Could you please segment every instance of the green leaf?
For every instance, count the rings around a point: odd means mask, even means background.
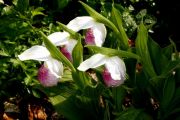
[[[15,9],[11,6],[8,6],[4,7],[1,11],[1,15],[9,15],[13,13],[13,9]],[[6,20],[6,22],[7,22],[7,21]]]
[[[94,101],[86,97],[77,95],[75,96],[76,95],[72,96],[67,99],[61,103],[57,104],[55,107],[58,112],[59,113],[63,115],[64,116],[69,120],[99,120],[103,117],[101,117],[101,113],[98,108],[96,110],[96,107],[98,107],[98,105],[93,103],[97,101]]]
[[[175,108],[179,108],[180,103],[179,99],[180,101],[180,87],[176,88],[174,95],[174,96],[171,103],[170,102],[171,106],[170,105],[171,110],[174,110]]]
[[[110,28],[116,33],[120,33],[119,32],[116,26],[109,20],[97,12],[92,8],[83,2],[81,1],[79,1],[90,15],[91,16],[96,20],[99,22],[103,23]]]
[[[109,56],[117,56],[121,57],[134,58],[140,60],[140,57],[137,55],[131,52],[129,52],[121,50],[117,50],[109,48],[95,46],[93,45],[87,45],[86,47],[97,53],[99,53]]]
[[[128,42],[128,38],[126,32],[125,32],[123,27],[122,24],[122,17],[120,13],[120,11],[118,11],[113,5],[112,10],[112,20],[113,22],[117,27],[119,31],[118,37],[120,38],[120,44],[122,49],[127,50],[129,47]]]
[[[40,31],[40,34],[43,38],[43,40],[47,49],[48,49],[51,54],[52,57],[62,62],[68,66],[72,71],[76,71],[76,70],[71,62],[57,49],[57,47],[52,44],[54,43],[51,43],[51,42],[44,33]]]
[[[153,64],[152,64],[149,52],[147,43],[148,41],[148,32],[144,25],[142,24],[144,23],[141,23],[138,30],[138,34],[136,40],[136,50],[137,54],[141,57],[142,66],[146,73],[151,77],[157,76],[156,75],[156,74],[153,67]]]
[[[33,86],[33,89],[35,89],[35,88],[41,91],[44,91],[42,92],[46,94],[44,95],[47,95],[55,109],[59,114],[60,115],[62,114],[60,109],[59,108],[60,105],[71,96],[75,94],[77,89],[77,88],[73,82],[60,82],[57,86],[49,87],[44,87],[41,85],[37,85]]]
[[[72,38],[76,39],[80,39],[80,34],[79,34],[72,30],[68,28],[67,27],[67,26],[59,22],[56,23],[62,28],[62,29],[70,34]]]
[[[28,9],[29,5],[29,0],[18,0],[17,4],[16,8],[17,6],[17,10],[18,10],[22,13],[23,13]]]
[[[95,100],[99,101],[99,97],[102,95],[106,88],[105,87],[103,84],[99,84],[96,86],[88,86],[84,89],[83,94],[83,96],[90,98],[94,100]]]
[[[90,80],[89,76],[86,76],[88,75],[84,72],[78,71],[74,72],[72,72],[72,76],[74,81],[75,81],[77,86],[78,86],[81,91],[83,91],[86,86],[90,85]]]
[[[41,11],[46,10],[42,7],[39,7],[33,10],[31,10],[31,15],[32,13],[31,18],[32,18],[38,15],[46,15]]]
[[[119,114],[116,118],[115,120],[153,120],[149,115],[145,113],[142,109],[129,108]]]
[[[172,74],[173,72],[176,68],[180,68],[180,60],[175,60],[177,61],[170,61],[164,68],[162,72],[162,75]]]
[[[175,71],[175,78],[177,81],[177,83],[180,83],[180,66],[179,64],[179,69],[178,67]]]
[[[162,99],[161,106],[165,112],[166,111],[168,110],[168,106],[172,99],[174,95],[175,91],[175,80],[173,76],[169,77],[165,80],[163,91],[163,95]]]
[[[154,69],[158,75],[160,75],[164,69],[164,65],[166,65],[170,62],[169,61],[166,56],[162,53],[162,50],[160,46],[154,41],[149,37],[149,39],[147,43],[148,44],[148,48],[152,63],[154,67]]]
[[[75,68],[77,68],[83,60],[83,47],[81,43],[81,39],[79,39],[76,45],[73,50],[72,54],[73,60],[73,64]]]
[[[173,45],[171,44],[166,47],[162,49],[162,52],[170,61],[172,56],[173,50]]]
[[[162,95],[163,97],[162,93],[164,85],[163,87],[164,83],[164,80],[168,77],[164,76],[156,76],[150,79],[151,80],[147,79],[147,80],[149,80],[149,83],[150,83],[148,87],[148,91],[152,97],[156,98],[159,102],[160,101],[162,100]]]
[[[67,6],[70,0],[56,0],[57,2],[58,3],[54,2],[56,3],[59,10],[61,10]]]
[[[61,102],[60,103],[58,99],[57,98],[57,103],[55,104],[55,108],[58,113],[64,115],[62,116],[66,116],[64,117],[69,119],[67,120],[83,120],[83,115],[81,110],[81,115],[79,115],[79,111],[75,103],[75,99],[73,95],[72,97],[70,97],[67,99]],[[62,99],[61,97],[60,99]]]
[[[115,108],[114,107],[115,111],[116,112],[120,112],[124,109],[122,109],[124,98],[126,94],[126,90],[121,86],[114,88],[112,90],[113,97]]]

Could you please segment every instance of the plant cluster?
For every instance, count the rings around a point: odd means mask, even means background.
[[[63,115],[64,119],[77,120],[82,120],[87,119],[92,120],[144,120],[158,120],[179,119],[180,105],[179,99],[180,89],[179,85],[180,75],[180,56],[175,44],[171,39],[171,44],[162,48],[153,40],[149,34],[152,30],[152,27],[155,23],[154,18],[148,15],[146,10],[142,10],[136,15],[131,15],[132,10],[132,6],[125,8],[115,2],[107,2],[103,1],[99,2],[101,6],[101,14],[84,2],[80,1],[78,3],[82,8],[77,13],[81,15],[76,15],[64,24],[60,22],[54,22],[54,14],[58,11],[63,11],[70,1],[66,0],[59,1],[56,11],[48,11],[46,7],[37,7],[48,1],[38,1],[37,6],[30,6],[35,4],[27,0],[14,0],[11,4],[4,0],[0,2],[1,16],[0,23],[2,27],[0,29],[0,61],[1,71],[0,82],[1,90],[0,95],[2,103],[9,97],[23,96],[27,99],[33,96],[40,98],[46,96],[59,115]],[[85,9],[87,13],[83,13]]]

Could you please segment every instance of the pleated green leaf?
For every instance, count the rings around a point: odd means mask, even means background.
[[[121,50],[117,50],[109,48],[95,46],[91,45],[89,45],[85,46],[96,53],[100,53],[108,56],[116,56],[130,58],[134,58],[140,60],[140,57],[137,55],[131,52]]]
[[[155,72],[156,70],[157,75],[160,75],[164,69],[165,68],[164,65],[166,65],[170,62],[169,61],[165,55],[163,54],[162,49],[153,39],[149,37],[148,42],[148,48],[152,63],[154,67]]]
[[[150,56],[147,43],[148,41],[148,32],[146,28],[142,22],[139,26],[138,32],[136,40],[136,51],[138,55],[142,58],[141,60],[143,68],[147,74],[151,77],[157,76],[156,75],[155,70],[154,70],[152,62]]]
[[[117,27],[119,31],[118,37],[120,38],[120,42],[121,48],[125,50],[128,49],[129,45],[128,44],[128,38],[126,33],[122,25],[122,17],[120,11],[118,11],[113,5],[112,10],[112,20],[113,22]]]
[[[79,65],[83,60],[83,47],[81,43],[81,40],[80,37],[76,45],[73,50],[72,54],[73,58],[73,63],[75,68],[77,68]]]
[[[79,89],[83,91],[86,86],[91,84],[89,84],[90,79],[88,75],[86,74],[84,73],[86,72],[79,71],[77,70],[76,72],[72,72],[72,76],[74,81],[75,81],[77,86],[79,87]]]
[[[172,76],[168,78],[167,78],[164,83],[163,94],[161,105],[161,109],[162,107],[164,111],[169,111],[167,109],[169,104],[170,106],[170,103],[173,98],[175,91],[175,80],[173,76]]]
[[[117,118],[114,120],[153,120],[149,115],[145,113],[142,109],[129,108],[119,114]]]

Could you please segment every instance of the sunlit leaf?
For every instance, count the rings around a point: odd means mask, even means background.
[[[144,23],[141,23],[138,30],[138,34],[136,40],[136,51],[138,55],[143,59],[141,59],[142,61],[142,67],[144,68],[145,72],[147,72],[149,76],[153,77],[157,75],[156,74],[154,70],[152,62],[150,56],[148,48],[148,33],[146,27],[142,24]]]
[[[32,14],[31,18],[32,18],[38,15],[45,15],[42,11],[45,9],[41,7],[39,7],[33,10],[31,10],[31,14]]]
[[[122,24],[122,17],[120,13],[120,11],[118,11],[113,5],[112,10],[112,20],[113,22],[117,27],[119,31],[118,37],[120,38],[120,42],[121,48],[123,48],[125,50],[129,47],[128,44],[128,38],[126,32],[125,32],[123,27]]]
[[[120,50],[110,49],[112,48],[99,47],[91,45],[87,45],[86,47],[93,51],[97,53],[101,53],[108,56],[116,56],[128,58],[134,58],[140,60],[140,57],[137,55],[131,52]]]
[[[72,54],[73,58],[73,63],[76,69],[78,67],[83,60],[83,47],[81,43],[81,39],[79,39],[76,45],[73,50]]]

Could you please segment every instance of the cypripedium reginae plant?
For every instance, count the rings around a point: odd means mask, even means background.
[[[58,84],[59,78],[61,78],[63,74],[63,66],[61,62],[53,58],[48,50],[44,45],[40,46],[39,44],[28,49],[18,56],[20,60],[32,60],[45,61],[44,65],[40,68],[38,74],[38,78],[40,82],[43,86],[53,86]],[[100,46],[104,43],[106,35],[106,29],[104,25],[104,24],[96,22],[92,17],[84,16],[82,17],[77,17],[69,22],[67,25],[67,29],[74,31],[72,32],[77,32],[83,29],[88,29],[86,33],[85,42],[88,44]],[[56,32],[51,34],[47,37],[50,41],[50,42],[56,46],[60,46],[60,50],[63,55],[70,61],[73,62],[72,54],[73,50],[77,43],[77,40],[76,40],[71,37],[71,33],[64,31],[62,32]]]
[[[38,45],[36,45],[28,49],[19,55],[18,54],[19,59],[23,61],[26,60],[31,60],[44,61],[44,63],[41,67],[38,72],[38,78],[41,84],[44,86],[48,87],[56,85],[63,74],[63,67],[62,63],[51,57],[50,53],[46,48],[46,47]]]
[[[118,56],[114,56],[110,57],[102,54],[96,54],[92,56],[88,59],[81,63],[79,67],[78,66],[78,70],[83,71],[85,71],[89,69],[90,68],[96,68],[102,65],[106,65],[105,66],[104,70],[102,74],[104,82],[107,87],[116,87],[124,83],[124,81],[126,77],[126,69],[124,61],[119,58]]]

